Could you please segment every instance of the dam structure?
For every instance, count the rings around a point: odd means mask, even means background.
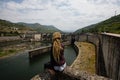
[[[69,79],[72,80],[111,80],[109,79],[114,80],[120,80],[120,56],[119,52],[120,54],[120,48],[119,50],[120,44],[119,46],[120,42],[119,43],[120,39],[120,35],[116,34],[109,33],[93,34],[88,33],[86,34],[77,34],[73,37],[75,37],[75,41],[82,42],[87,42],[91,43],[95,45],[96,51],[95,57],[96,61],[95,65],[96,67],[96,74],[94,75],[90,75],[85,72],[77,71],[69,67],[69,66],[65,68],[65,70],[63,72],[64,75],[62,76],[68,77],[69,75]],[[43,76],[44,76],[46,75],[42,75],[42,77],[40,75],[38,75],[34,76],[31,80],[37,80],[37,78],[44,78]],[[77,45],[74,45],[74,48],[75,46],[77,52],[79,52],[78,48],[77,50]],[[46,78],[45,80],[47,80]]]

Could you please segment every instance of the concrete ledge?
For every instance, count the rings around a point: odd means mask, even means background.
[[[51,50],[51,46],[43,46],[45,47],[36,48],[28,51],[29,55],[29,58],[32,58],[36,56],[40,55],[46,52],[49,52]],[[68,40],[67,42],[63,42],[64,46],[70,45],[70,42]]]
[[[102,35],[112,36],[115,37],[119,37],[120,39],[120,34],[108,33],[102,33]]]
[[[72,78],[70,79],[73,80],[112,80],[107,78],[101,76],[95,75],[91,75],[84,71],[79,71],[74,69],[70,67],[66,67],[63,73],[64,74]]]
[[[57,80],[55,79],[62,80],[111,80],[111,79],[96,75],[91,75],[86,72],[82,71],[79,71],[72,68],[68,66],[64,69],[64,71],[60,73],[55,73],[54,71],[46,70],[44,73],[40,74],[37,75],[32,78],[31,80]]]
[[[46,47],[42,47],[34,49],[28,51],[29,53],[29,58],[32,58],[38,55],[45,53],[45,52],[49,52],[51,50],[51,46],[44,46]]]
[[[120,80],[120,34],[107,33],[103,33],[104,34],[101,34],[100,40],[101,42],[100,46],[101,48],[101,52],[97,55],[102,56],[103,56],[104,64],[106,72],[106,74],[108,77],[113,79],[114,80]],[[103,68],[101,65],[101,70]],[[101,63],[100,61],[99,63]],[[101,61],[101,58],[100,59]]]

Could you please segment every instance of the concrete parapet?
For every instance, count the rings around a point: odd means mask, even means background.
[[[72,68],[68,66],[63,70],[65,71],[56,73],[53,71],[47,70],[43,73],[37,75],[30,79],[33,80],[57,80],[55,79],[60,80],[111,80],[113,79],[106,78],[102,76],[95,75],[91,75],[84,71],[79,71]]]
[[[91,75],[84,71],[79,71],[74,69],[70,67],[66,67],[64,71],[63,70],[63,74],[64,74],[70,77],[71,79],[69,80],[111,80],[111,79],[103,77],[104,76],[92,75]]]
[[[114,80],[120,80],[120,35],[118,34],[107,33],[104,33],[100,35],[102,36],[100,40],[101,40],[101,48],[105,63],[105,67],[106,71],[108,77],[112,78]]]
[[[28,51],[29,55],[29,58],[33,58],[34,57],[42,54],[50,51],[51,50],[51,46],[46,46],[42,47],[34,49]],[[63,42],[64,45],[67,46],[65,45],[70,45],[70,42],[68,40],[67,42]]]
[[[51,50],[51,46],[44,46],[46,47],[42,47],[31,50],[27,51],[29,52],[29,58],[33,58],[33,57],[37,56],[46,52],[49,52]]]

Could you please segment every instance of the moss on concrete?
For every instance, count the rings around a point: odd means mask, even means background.
[[[85,42],[77,42],[74,44],[76,44],[78,48],[79,46],[79,53],[76,59],[71,66],[73,68],[78,69],[76,70],[86,71],[91,74],[95,74],[95,46],[93,44]]]

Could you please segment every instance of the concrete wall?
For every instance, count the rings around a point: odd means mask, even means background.
[[[101,44],[104,58],[105,62],[105,66],[106,72],[108,77],[112,78],[114,80],[120,80],[120,36],[119,36],[112,34],[101,34],[101,42],[102,40]]]
[[[78,38],[78,41],[80,41],[80,42],[89,42],[95,45],[95,46],[96,49],[95,49],[96,50],[96,58],[95,59],[96,59],[96,65],[95,65],[96,66],[96,72],[98,75],[101,75],[100,71],[101,69],[100,69],[101,68],[100,65],[104,65],[102,64],[103,62],[100,62],[100,59],[99,58],[100,58],[98,54],[99,53],[99,39],[97,35],[94,35],[94,34],[81,34],[78,36],[79,38]],[[100,63],[99,63],[100,62]],[[100,63],[101,63],[101,64]],[[102,70],[103,71],[103,70]],[[104,76],[104,75],[103,75]]]
[[[45,47],[36,48],[28,51],[29,55],[29,58],[33,58],[37,56],[45,53],[51,51],[51,46],[43,46]],[[68,40],[67,42],[63,42],[64,46],[70,45],[70,42]]]
[[[34,57],[42,54],[46,52],[49,52],[51,50],[51,46],[44,46],[46,47],[42,47],[31,50],[27,51],[29,52],[29,58],[34,58]]]
[[[120,80],[120,35],[113,34],[107,33],[104,34],[96,35],[89,34],[85,34],[79,35],[79,41],[85,41],[90,42],[94,44],[95,44],[96,48],[96,73],[99,75],[106,76],[113,79],[114,80]]]

